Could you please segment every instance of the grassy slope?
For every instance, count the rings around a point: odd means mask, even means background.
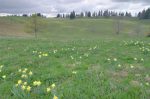
[[[135,20],[127,21],[123,21],[125,26],[123,30],[121,35],[115,36],[111,27],[113,23],[113,19],[97,19],[99,20],[93,19],[92,20],[86,19],[81,19],[71,21],[69,20],[65,20],[47,19],[48,26],[44,28],[44,30],[41,29],[39,35],[42,39],[36,40],[32,38],[16,38],[0,37],[0,65],[3,64],[4,66],[0,75],[1,76],[5,75],[7,76],[5,80],[0,76],[0,98],[3,99],[21,98],[32,99],[47,99],[52,98],[55,93],[60,99],[114,99],[148,99],[150,96],[150,85],[147,84],[150,83],[149,71],[150,69],[150,52],[142,52],[139,48],[143,47],[150,49],[150,42],[149,38],[140,37],[140,38],[132,36],[135,34],[129,35],[125,35],[134,31],[133,27],[136,22]],[[32,91],[28,96],[28,93],[23,91],[16,92],[20,89],[13,87],[19,79],[26,80],[28,84],[32,86]],[[33,76],[27,79],[23,79],[20,77],[21,75],[17,70],[21,68],[27,68],[33,72]],[[51,93],[47,94],[45,88],[53,83],[56,83],[56,87]],[[143,41],[145,45],[141,44],[135,45],[136,41],[125,46],[123,40],[129,41],[130,40],[139,41],[139,42]],[[36,80],[40,80],[42,82],[42,86],[38,88],[33,86],[32,82]],[[14,18],[13,20],[19,24],[23,25],[24,21],[22,19]],[[48,56],[39,58],[39,54],[40,52],[48,54]],[[148,30],[148,24],[142,23],[144,28]],[[118,61],[114,62],[112,59],[117,58]],[[73,70],[77,72],[77,74],[72,74]],[[107,60],[109,57],[111,60],[109,63]],[[67,42],[60,42],[63,40],[67,40]],[[33,51],[38,51],[38,53],[33,53]],[[142,57],[145,61],[140,61]],[[135,58],[139,59],[136,61],[133,59]],[[118,67],[118,64],[121,64],[121,67]],[[54,50],[58,51],[54,54]],[[70,59],[72,55],[74,59]],[[84,40],[77,40],[79,39],[86,39]],[[130,66],[133,65],[133,68]],[[88,53],[88,57],[86,56]]]
[[[116,24],[116,20],[114,19],[107,19],[101,18],[99,19],[79,19],[73,20],[55,19],[42,19],[42,22],[47,25],[41,26],[43,25],[41,25],[38,31],[39,31],[38,34],[39,38],[46,38],[54,40],[69,40],[76,39],[74,40],[81,39],[93,39],[108,38],[112,37],[112,39],[115,35]],[[17,35],[24,37],[29,36],[34,36],[33,33],[25,33],[26,29],[26,22],[27,22],[31,21],[27,18],[17,17],[7,17],[5,18],[0,18],[0,25],[1,32],[0,30],[0,35],[7,36],[12,35],[16,36]],[[137,36],[136,29],[140,27],[140,32],[139,36],[144,36],[149,30],[149,24],[148,26],[149,21],[139,21],[135,19],[122,19],[121,24],[121,33],[120,37],[130,37]]]

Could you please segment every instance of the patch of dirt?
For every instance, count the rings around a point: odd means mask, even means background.
[[[148,82],[150,82],[150,77],[145,77],[145,80]]]
[[[117,77],[127,77],[128,76],[128,72],[126,71],[120,71],[118,72],[114,72],[113,71],[112,76]]]
[[[98,65],[92,65],[88,67],[88,70],[91,71],[99,71],[101,67]]]
[[[77,65],[73,64],[69,64],[65,66],[69,68],[73,68]]]
[[[140,86],[140,82],[138,81],[134,81],[134,80],[130,82],[131,85],[136,87]]]

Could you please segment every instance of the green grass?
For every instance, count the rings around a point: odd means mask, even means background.
[[[86,18],[80,19],[71,20],[67,19],[59,19],[50,18],[46,19],[39,19],[40,25],[38,25],[38,34],[37,32],[38,38],[46,39],[50,39],[55,41],[57,40],[62,41],[73,40],[88,39],[92,40],[106,38],[115,38],[116,40],[116,19],[112,18],[107,18],[109,19],[104,18],[94,19],[90,19]],[[0,30],[1,28],[0,35],[2,36],[13,37],[11,36],[17,37],[15,36],[24,37],[34,37],[34,33],[26,33],[29,28],[26,25],[27,22],[28,24],[31,20],[29,18],[17,17],[3,17],[1,18],[0,19]],[[148,20],[128,19],[122,19],[120,25],[120,33],[119,38],[127,38],[132,37],[130,38],[137,37],[143,37],[147,35],[148,32],[149,34],[150,27],[149,25],[150,21]],[[139,34],[136,33],[138,27],[139,33]],[[140,26],[140,30],[139,28]]]
[[[4,67],[0,69],[0,99],[52,99],[55,94],[59,99],[149,99],[150,95],[150,51],[150,39],[145,37],[145,34],[141,34],[138,37],[134,31],[134,26],[138,23],[136,19],[128,20],[126,19],[122,21],[124,26],[122,30],[120,35],[115,35],[113,28],[113,19],[78,19],[74,20],[48,19],[44,19],[47,25],[39,30],[38,35],[38,39],[35,39],[33,34],[27,33],[24,35],[20,34],[21,37],[16,37],[16,35],[12,34],[6,29],[7,33],[13,35],[13,37],[6,34],[0,37],[0,66],[4,64]],[[20,86],[16,87],[18,80],[29,83],[27,85],[31,86],[31,91],[27,93],[27,90],[22,90]],[[12,24],[20,24],[24,27],[26,19],[18,18],[14,17]],[[147,33],[145,32],[148,31],[148,24],[142,20],[143,33]],[[53,84],[54,82],[57,87],[53,88],[51,86],[51,92],[47,93],[46,88]],[[0,18],[0,22],[6,23],[10,22],[8,18]],[[39,86],[33,86],[33,81],[41,81],[42,84]],[[17,70],[21,69],[23,70],[26,68],[28,69],[26,73],[20,72]],[[28,78],[21,78],[22,74],[28,75]],[[32,70],[33,75],[29,77],[28,73]],[[17,34],[17,31],[11,31]],[[2,77],[6,74],[6,78]],[[6,26],[12,26],[7,24]],[[23,31],[22,29],[19,30]]]

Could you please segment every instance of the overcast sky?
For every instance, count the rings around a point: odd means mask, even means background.
[[[143,9],[150,7],[150,0],[0,0],[0,13],[11,13],[15,14],[24,13],[34,13],[36,12],[52,14],[59,13],[67,13],[73,10],[77,11],[75,12],[88,11],[95,11],[109,9],[109,10],[122,11],[129,11],[133,13],[137,13],[137,12],[142,10]]]

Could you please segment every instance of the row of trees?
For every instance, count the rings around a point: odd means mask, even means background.
[[[88,11],[79,13],[81,14],[74,12],[76,11],[73,11],[69,14],[57,14],[57,18],[68,18],[73,19],[77,17],[106,17],[117,16],[128,17],[132,17],[131,13],[129,12],[123,13],[125,12],[119,12],[118,14],[118,12],[106,10],[104,11],[100,10],[102,11],[96,12],[92,12]]]
[[[141,12],[138,13],[138,18],[141,19],[150,19],[150,8],[146,9],[145,11],[145,9]]]
[[[44,15],[40,13],[36,13],[36,15],[36,16],[40,17],[44,17],[42,18],[46,17]],[[35,15],[35,14],[28,15],[29,14],[24,14],[21,16],[26,17],[33,17],[31,16]]]
[[[119,35],[122,27],[122,23],[121,21],[123,17],[133,17],[130,15],[132,14],[128,12],[124,13],[120,12],[120,13],[115,12],[106,10],[107,11],[99,11],[98,13],[94,12],[92,14],[89,10],[89,12],[83,12],[85,13],[81,12],[80,14],[76,14],[76,13],[77,12],[73,11],[69,14],[58,14],[57,17],[60,18],[68,18],[73,19],[77,17],[107,17],[116,16],[118,17],[114,17],[114,25],[113,25],[115,29],[114,29],[117,35]],[[29,19],[31,20],[29,21],[28,22],[27,27],[28,31],[34,33],[36,38],[37,38],[37,33],[41,27],[41,26],[45,27],[46,25],[45,21],[42,20],[44,19],[42,15],[43,14],[38,13],[36,14],[31,15]],[[150,19],[150,8],[146,10],[144,10],[141,12],[139,12],[138,17],[142,19]],[[139,24],[137,25],[135,30],[138,35],[140,32],[140,28]],[[27,17],[25,14],[22,16]]]

